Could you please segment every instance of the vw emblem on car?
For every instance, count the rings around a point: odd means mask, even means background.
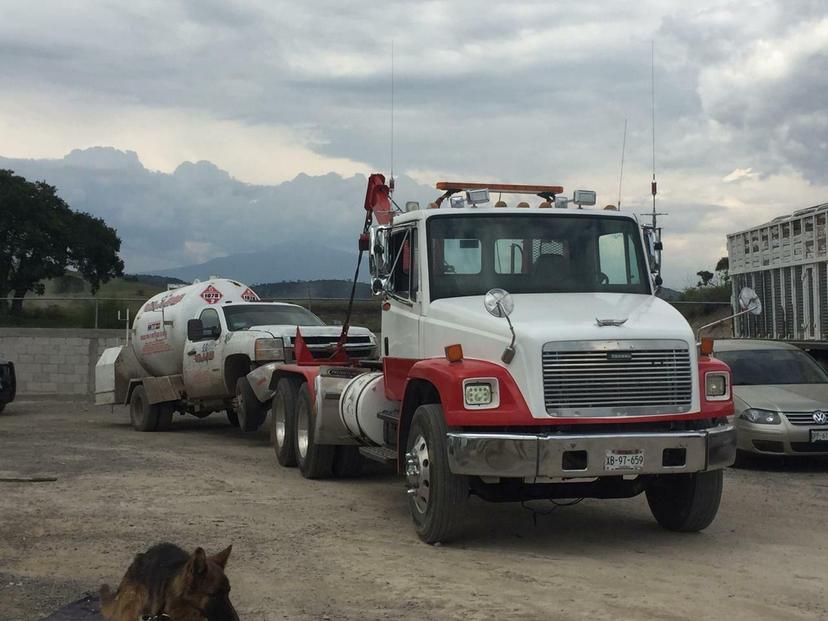
[[[813,414],[813,421],[817,424],[822,425],[828,423],[828,414],[821,410],[816,410]]]

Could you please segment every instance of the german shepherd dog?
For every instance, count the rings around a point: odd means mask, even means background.
[[[136,556],[123,578],[115,595],[105,583],[100,590],[100,604],[102,615],[109,621],[138,621],[144,616],[172,621],[240,621],[229,598],[230,586],[224,570],[233,546],[228,547],[214,556],[207,556],[204,550],[199,546],[191,556],[178,546],[168,543],[161,543]]]

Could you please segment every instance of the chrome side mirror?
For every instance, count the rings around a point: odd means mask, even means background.
[[[505,318],[507,322],[512,336],[510,345],[505,348],[500,360],[505,364],[511,364],[516,352],[515,343],[516,338],[513,326],[509,317],[512,313],[514,309],[514,301],[510,293],[503,289],[497,288],[492,288],[484,296],[484,306],[489,313],[494,316],[500,318]]]
[[[369,266],[371,275],[375,278],[382,278],[387,275],[388,268],[387,261],[387,250],[388,228],[381,226],[371,228],[369,232]]]
[[[493,288],[486,293],[484,297],[484,305],[487,311],[492,315],[499,318],[508,317],[514,311],[514,302],[510,293],[503,289],[499,288]]]

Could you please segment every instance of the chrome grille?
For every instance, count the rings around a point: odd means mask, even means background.
[[[799,426],[826,426],[828,423],[824,423],[820,425],[814,421],[814,411],[809,412],[784,412],[783,414],[785,417],[791,424]],[[825,412],[828,412],[828,408],[826,408]]]
[[[631,340],[627,341],[599,341],[547,343],[543,348],[542,361],[545,405],[548,413],[561,416],[619,416],[685,412],[691,409],[693,376],[691,366],[691,355],[686,342],[674,340],[667,341]]]

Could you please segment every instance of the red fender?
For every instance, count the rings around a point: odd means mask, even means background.
[[[413,380],[424,380],[433,384],[439,393],[447,426],[452,427],[527,426],[567,424],[592,424],[614,422],[632,423],[703,419],[725,417],[733,414],[732,390],[729,400],[711,401],[706,399],[704,385],[705,374],[712,371],[727,372],[730,381],[730,369],[722,362],[713,358],[702,357],[699,361],[700,408],[698,412],[615,418],[562,417],[534,418],[508,369],[492,362],[467,358],[459,362],[450,362],[444,358],[433,358],[417,361],[408,369],[405,386]],[[498,409],[465,409],[462,381],[469,378],[485,378],[494,377],[499,381],[500,403]],[[392,382],[387,381],[386,393],[393,393],[399,400],[399,378],[392,376]],[[402,360],[393,367],[403,367]]]
[[[274,390],[279,379],[284,376],[289,375],[297,375],[304,378],[307,381],[311,402],[314,403],[316,399],[315,390],[315,380],[320,371],[320,366],[307,366],[296,364],[283,364],[275,369],[271,379],[270,388]]]

